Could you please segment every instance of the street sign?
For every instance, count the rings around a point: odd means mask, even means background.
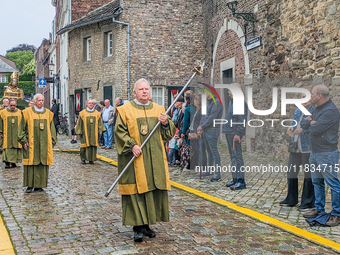
[[[256,37],[246,42],[246,49],[249,50],[253,49],[257,47],[261,46],[262,42],[261,44],[261,36],[257,36],[259,37]]]
[[[46,80],[43,78],[39,78],[39,87],[42,88],[46,87]]]
[[[47,77],[49,78],[45,78],[46,83],[54,83],[54,78],[52,77]]]

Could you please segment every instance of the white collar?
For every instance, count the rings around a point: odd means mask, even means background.
[[[34,104],[34,108],[36,112],[43,112],[44,111],[44,107],[40,108],[41,109],[37,108]]]
[[[86,110],[87,108],[87,111],[93,112],[95,109],[93,107],[91,111],[87,106]]]
[[[146,104],[144,104],[140,102],[135,98],[134,101],[137,105],[147,106],[151,103],[150,102],[149,100]]]

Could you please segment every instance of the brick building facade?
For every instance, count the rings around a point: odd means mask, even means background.
[[[151,81],[153,100],[166,107],[167,103],[167,85],[184,85],[192,73],[192,69],[198,61],[203,61],[203,21],[201,1],[193,0],[184,2],[179,0],[163,4],[158,1],[121,1],[121,7],[118,1],[114,1],[97,9],[62,29],[57,33],[62,34],[67,31],[69,36],[68,59],[69,66],[68,89],[69,95],[75,98],[75,90],[82,89],[84,102],[88,97],[99,101],[106,98],[113,99],[120,95],[125,101],[128,97],[127,54],[127,26],[115,23],[111,20],[113,15],[117,21],[129,23],[131,28],[130,37],[130,99],[133,99],[133,87],[136,80],[143,77]],[[108,56],[108,37],[112,33],[112,56]],[[91,46],[91,57],[88,56],[89,42]],[[115,10],[117,15],[112,14]]]
[[[178,0],[167,2],[152,0],[134,1],[128,0],[108,2],[109,7],[118,4],[123,11],[114,19],[131,24],[130,41],[130,94],[133,99],[133,84],[139,78],[144,77],[151,81],[156,101],[166,106],[168,90],[172,86],[182,86],[191,74],[191,68],[204,58],[207,67],[204,71],[204,77],[208,80],[212,79],[212,85],[220,83],[239,82],[244,90],[252,89],[254,109],[270,109],[272,105],[272,89],[277,86],[280,99],[280,87],[298,87],[311,88],[316,84],[323,82],[330,88],[333,101],[339,106],[340,86],[340,41],[339,18],[336,13],[340,5],[335,1],[294,0],[239,1],[235,12],[253,13],[255,18],[254,26],[240,17],[234,16],[224,0],[209,0],[205,1],[195,0],[186,1]],[[112,16],[95,16],[106,8],[105,1],[95,3],[76,1],[72,4],[72,21],[68,31],[68,93],[71,99],[70,106],[75,102],[75,89],[82,89],[84,99],[91,97],[99,100],[121,96],[126,100],[128,95],[127,58],[127,26],[112,22]],[[252,128],[247,127],[246,149],[270,155],[280,159],[287,159],[287,146],[290,139],[286,134],[286,128],[281,125]],[[249,119],[260,119],[264,121],[269,118],[282,120],[291,118],[295,107],[290,105],[285,116],[281,115],[279,99],[276,111],[268,116],[257,116],[249,113]],[[247,50],[245,41],[261,35],[262,44],[258,47]],[[108,32],[112,32],[113,53],[108,58],[106,42]],[[91,38],[91,61],[86,60],[86,41]],[[228,98],[225,91],[220,90],[223,100],[227,102]]]
[[[48,52],[48,50],[51,44],[51,40],[44,39],[41,44],[39,48],[35,51],[34,56],[34,58],[36,62],[36,93],[41,93],[43,94],[45,98],[44,103],[44,107],[48,108],[49,110],[50,106],[50,85],[51,84],[47,83],[45,88],[43,89],[39,88],[38,85],[38,79],[41,78],[46,78],[50,76],[49,71],[50,55]]]

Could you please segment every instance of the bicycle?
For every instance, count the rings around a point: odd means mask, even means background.
[[[58,129],[57,131],[59,135],[67,134],[65,135],[69,136],[69,131],[68,127],[69,127],[68,123],[68,119],[67,114],[69,113],[65,113],[62,117],[61,113],[59,116],[59,121],[60,123],[57,128]]]

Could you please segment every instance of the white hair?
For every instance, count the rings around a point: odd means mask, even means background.
[[[133,92],[134,91],[135,92],[136,91],[136,87],[138,83],[142,82],[146,82],[149,86],[150,89],[150,85],[149,81],[144,78],[140,78],[142,79],[137,80],[134,86]]]
[[[89,101],[93,101],[95,103],[94,99],[88,99],[87,101],[86,99],[85,105],[87,105]]]
[[[44,99],[44,96],[42,94],[38,93],[39,94],[35,94],[32,100],[35,104],[37,100],[37,99],[39,96],[43,96]]]

